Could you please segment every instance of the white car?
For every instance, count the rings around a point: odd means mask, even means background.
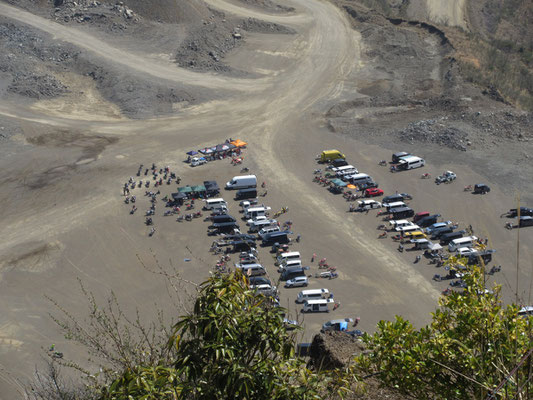
[[[287,280],[284,287],[288,288],[303,287],[307,287],[308,285],[308,278],[305,276],[301,276],[291,279]]]
[[[365,210],[381,208],[382,207],[381,203],[375,200],[360,200],[362,201],[358,201],[358,210]]]
[[[203,157],[194,157],[191,161],[190,165],[193,167],[205,164],[207,163],[207,160]]]
[[[462,257],[467,257],[471,255],[477,254],[477,250],[474,249],[469,247],[463,247],[458,249],[458,255]]]
[[[261,216],[256,216],[255,218],[249,219],[246,221],[247,225],[250,225],[260,221],[269,221],[268,216],[264,215],[259,215]],[[278,221],[272,220],[269,220],[271,221],[273,221],[269,223],[274,224]]]

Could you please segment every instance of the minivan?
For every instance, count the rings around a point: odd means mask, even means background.
[[[395,228],[395,231],[399,232],[402,234],[408,232],[418,231],[421,229],[418,225],[411,223],[409,224],[411,225],[406,225]]]
[[[227,202],[222,198],[215,198],[213,199],[207,199],[205,202],[204,209],[206,210],[210,210],[214,208],[221,208],[219,207],[223,205],[223,206],[227,207]]]
[[[464,237],[452,240],[448,245],[448,248],[450,252],[454,252],[463,247],[471,247],[474,245],[478,238],[475,236],[466,236],[468,237]]]
[[[414,224],[410,221],[406,220],[391,220],[393,221],[389,221],[389,223],[391,226],[391,228],[395,229],[406,226],[412,225]]]
[[[264,267],[260,264],[251,264],[247,265],[243,265],[241,269],[243,274],[247,276],[259,276],[266,275],[266,271]]]
[[[425,164],[425,160],[419,157],[413,156],[404,156],[399,160],[398,169],[408,170],[420,167],[423,167]]]
[[[255,188],[248,188],[246,189],[241,189],[237,191],[235,196],[235,200],[241,200],[245,199],[256,198],[257,196],[257,189]]]
[[[299,292],[295,301],[297,303],[303,303],[308,300],[312,300],[325,299],[333,298],[333,294],[330,293],[328,289],[322,288],[323,289],[318,289],[304,290]]]
[[[440,238],[440,243],[441,245],[445,245],[449,243],[453,240],[463,237],[463,236],[466,232],[465,230],[461,230],[461,231],[454,232],[443,234]]]
[[[236,222],[236,219],[230,215],[228,214],[223,214],[221,215],[217,215],[212,217],[211,219],[214,224],[216,223],[229,222]]]
[[[289,280],[285,283],[285,288],[291,288],[304,286],[304,287],[308,286],[308,278],[305,276],[300,276]]]
[[[280,231],[280,227],[277,225],[266,225],[268,226],[264,226],[258,233],[258,235],[261,239],[264,238],[267,234],[271,233],[278,232]]]
[[[249,232],[257,232],[262,230],[266,228],[277,226],[277,220],[267,219],[265,220],[261,220],[255,221],[250,224]]]
[[[390,195],[383,198],[382,201],[384,203],[388,203],[386,204],[397,202],[402,202],[404,201],[404,197],[398,194],[394,194],[396,195]]]
[[[383,203],[382,202],[383,207],[387,208],[388,211],[393,208],[394,208],[406,207],[406,204],[402,201],[397,201],[399,202]]]
[[[434,215],[427,216],[420,219],[416,222],[416,223],[422,227],[427,227],[437,222],[438,218],[442,215],[438,214],[434,214]]]
[[[278,272],[282,273],[284,270],[289,269],[292,267],[300,267],[303,265],[302,264],[301,260],[297,259],[298,260],[287,260],[280,264],[278,268]]]
[[[445,234],[452,233],[454,229],[454,226],[453,226],[450,225],[442,227],[433,229],[431,232],[431,239],[438,239],[444,235]]]
[[[300,260],[301,258],[300,252],[296,251],[292,252],[281,253],[279,256],[278,254],[276,264],[277,266],[285,261],[292,260]]]
[[[305,271],[303,267],[292,267],[285,269],[282,274],[281,272],[280,279],[281,281],[285,281],[301,276],[306,276]]]
[[[329,312],[329,304],[334,303],[334,299],[321,299],[319,300],[309,300],[305,302],[303,307],[302,310],[303,313],[314,312]]]
[[[264,246],[269,246],[275,244],[273,243],[285,244],[290,242],[287,231],[281,231],[277,232],[274,232],[267,234],[263,237],[262,244]]]
[[[365,183],[371,181],[372,179],[369,175],[362,173],[358,174],[350,175],[344,177],[345,179],[350,181],[351,183],[355,185]]]
[[[401,207],[399,208],[393,208],[389,210],[389,214],[391,215],[392,219],[403,219],[412,217],[414,214],[414,210],[408,207]]]
[[[248,208],[244,211],[244,215],[246,219],[253,219],[257,217],[258,216],[265,216],[267,213],[271,208],[269,207],[260,206],[258,207],[250,207]]]
[[[424,212],[419,212],[414,215],[413,222],[415,222],[415,223],[425,217],[430,216],[430,213],[427,211],[422,211]]]

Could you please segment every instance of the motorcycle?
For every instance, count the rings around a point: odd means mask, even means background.
[[[193,214],[186,214],[185,216],[185,220],[190,221],[192,220],[193,216]]]
[[[387,236],[387,232],[385,231],[378,236],[379,239],[386,238]]]
[[[378,164],[381,166],[386,166],[387,164],[386,160],[380,160]]]
[[[201,211],[199,211],[193,214],[193,218],[198,218],[202,217],[202,215]]]
[[[150,218],[146,218],[145,224],[148,225],[152,225],[153,223],[153,222],[152,218],[148,217]]]
[[[184,217],[185,216],[181,215],[175,220],[178,222],[183,222],[184,218]]]
[[[425,173],[421,175],[421,179],[429,179],[431,178],[431,174],[427,173]]]
[[[155,228],[153,226],[150,230],[149,235],[150,237],[153,236],[155,232]]]
[[[242,173],[247,172],[249,172],[249,168],[247,167],[243,167],[240,172]]]

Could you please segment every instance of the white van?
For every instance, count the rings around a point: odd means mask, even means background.
[[[329,305],[335,301],[332,299],[322,299],[320,300],[309,300],[305,302],[303,307],[302,310],[303,313],[314,312],[329,312]]]
[[[244,265],[239,269],[241,269],[243,274],[247,276],[257,276],[266,275],[266,271],[264,267],[260,264],[247,264],[249,265]]]
[[[405,226],[413,225],[415,224],[410,221],[406,220],[391,220],[393,221],[389,221],[389,224],[392,226],[390,227],[395,229],[398,228]]]
[[[415,156],[405,156],[400,159],[398,166],[399,169],[402,169],[407,170],[425,166],[425,160],[419,157]]]
[[[385,203],[383,203],[383,207],[386,207],[387,209],[387,211],[391,209],[392,208],[406,207],[406,205],[404,202],[400,201],[399,202]]]
[[[289,252],[281,253],[281,254],[277,256],[277,260],[276,265],[278,265],[288,260],[300,260],[301,258],[300,252],[296,251],[292,251],[294,252]]]
[[[207,199],[205,202],[204,209],[209,210],[216,208],[220,208],[220,206],[228,207],[227,206],[227,202],[222,198],[215,198],[211,199]]]
[[[270,209],[271,211],[271,207],[257,206],[259,207],[250,207],[245,210],[244,215],[247,219],[254,219],[259,216],[266,216],[266,214]]]
[[[413,224],[409,225],[406,225],[401,227],[395,228],[395,231],[402,233],[420,230],[422,229],[418,226],[419,225]]]
[[[353,175],[358,173],[358,170],[354,167],[351,165],[346,165],[348,166],[339,167],[338,166],[337,171],[334,171],[337,177],[339,177],[347,175]],[[335,169],[336,168],[332,169],[335,170]]]
[[[278,232],[280,231],[280,227],[276,225],[266,225],[268,226],[264,226],[258,233],[258,236],[262,238],[269,233]]]
[[[306,301],[311,300],[328,299],[333,298],[333,297],[332,293],[331,295],[328,289],[322,288],[323,289],[318,289],[304,290],[298,293],[297,297],[295,301],[297,303],[303,303]]]
[[[245,175],[243,176],[236,176],[226,183],[226,189],[229,190],[234,189],[257,188],[257,179],[256,175]]]
[[[345,179],[348,179],[353,185],[362,184],[371,181],[372,179],[369,175],[362,173],[357,173],[359,174],[349,175],[345,176]]]
[[[448,248],[450,252],[454,252],[460,248],[465,247],[472,247],[478,239],[476,236],[467,236],[469,237],[465,237],[452,240],[448,245]]]
[[[288,269],[292,267],[302,267],[302,263],[301,260],[297,259],[299,260],[287,260],[282,263],[278,268],[278,272],[281,273],[286,269]]]
[[[277,227],[277,220],[273,219],[264,219],[266,220],[261,220],[253,221],[250,225],[249,231],[252,232],[257,232],[264,228],[275,226]]]

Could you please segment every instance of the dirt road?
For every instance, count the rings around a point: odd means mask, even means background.
[[[307,339],[329,318],[361,315],[361,329],[373,330],[376,322],[401,313],[418,324],[426,322],[440,290],[429,281],[432,272],[412,263],[408,255],[400,255],[390,242],[376,240],[375,227],[378,221],[373,215],[357,216],[346,214],[347,204],[310,182],[316,153],[326,148],[342,148],[359,167],[373,173],[390,191],[405,188],[415,194],[421,208],[426,200],[439,202],[439,196],[426,191],[412,174],[393,177],[377,167],[375,160],[388,157],[389,151],[327,133],[322,116],[330,104],[356,94],[353,82],[363,62],[360,55],[361,39],[341,10],[327,2],[316,0],[292,0],[296,12],[285,15],[264,14],[223,0],[207,0],[212,7],[244,17],[254,17],[295,28],[297,35],[249,35],[247,44],[227,57],[228,64],[250,72],[262,71],[264,76],[257,79],[236,79],[214,74],[202,74],[180,69],[166,62],[111,46],[100,39],[0,3],[0,14],[23,22],[70,43],[99,59],[126,68],[137,75],[201,86],[217,93],[215,100],[179,109],[170,117],[143,120],[111,119],[105,114],[60,116],[36,105],[0,103],[0,114],[18,120],[35,133],[32,140],[40,146],[22,146],[29,138],[20,136],[21,149],[0,162],[5,178],[0,196],[3,205],[0,250],[0,300],[6,311],[0,317],[0,392],[17,393],[13,378],[29,379],[42,348],[54,343],[69,357],[82,362],[85,352],[62,338],[48,316],[52,308],[43,295],[51,296],[76,315],[85,316],[85,305],[76,286],[78,277],[101,298],[113,290],[128,312],[136,307],[149,316],[154,303],[169,308],[173,304],[162,294],[169,290],[167,282],[139,265],[137,255],[153,268],[152,252],[163,262],[170,260],[184,278],[200,282],[207,274],[215,258],[205,254],[210,242],[205,235],[205,225],[199,221],[180,225],[174,220],[156,217],[157,235],[149,239],[140,214],[130,217],[120,195],[121,184],[136,172],[139,163],[169,165],[184,178],[184,183],[195,184],[211,177],[222,184],[240,171],[221,160],[193,170],[181,162],[186,151],[221,142],[228,137],[239,137],[249,142],[245,164],[269,185],[266,201],[274,210],[289,205],[291,219],[303,240],[297,246],[307,260],[315,252],[339,267],[340,279],[326,282],[313,281],[311,287],[329,287],[343,306],[329,316],[311,315],[305,321]],[[282,304],[294,310],[295,291],[282,290]],[[273,277],[275,269],[265,250],[260,254]],[[237,207],[233,201],[229,209],[237,215]],[[439,204],[450,213],[454,206]],[[55,103],[77,99],[57,98]],[[505,197],[495,189],[496,199]]]

